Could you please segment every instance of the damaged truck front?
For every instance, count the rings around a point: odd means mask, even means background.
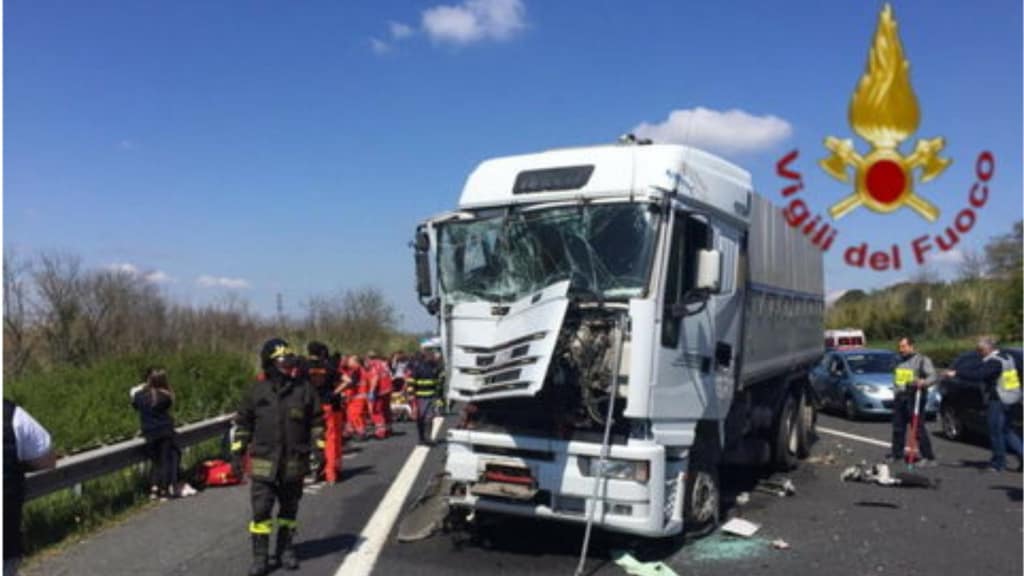
[[[783,222],[778,211],[753,192],[747,172],[695,148],[631,144],[560,150],[485,161],[470,175],[456,211],[433,218],[418,227],[415,244],[418,293],[427,310],[439,316],[448,398],[463,407],[459,425],[448,432],[446,470],[451,482],[451,507],[592,523],[610,530],[655,537],[715,524],[718,512],[718,468],[723,462],[771,462],[788,469],[807,451],[815,417],[806,373],[820,357],[823,304],[821,252]]]

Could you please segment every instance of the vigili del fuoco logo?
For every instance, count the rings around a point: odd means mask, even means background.
[[[804,188],[802,177],[792,166],[800,153],[793,149],[776,164],[777,175],[789,181],[780,191],[787,203],[782,213],[789,225],[800,230],[823,251],[828,251],[840,234],[835,222],[860,207],[882,214],[909,212],[933,223],[940,218],[940,210],[914,185],[927,183],[939,177],[953,163],[952,159],[941,155],[946,142],[942,136],[916,140],[910,153],[904,155],[900,146],[918,129],[921,113],[910,79],[910,64],[904,55],[891,5],[882,9],[864,73],[854,91],[849,105],[848,120],[853,132],[867,142],[869,148],[862,154],[852,138],[827,137],[824,143],[829,155],[818,162],[821,169],[836,180],[853,188],[827,210],[832,222],[812,213],[799,194]],[[873,247],[864,241],[850,243],[843,253],[844,262],[851,266],[879,271],[899,270],[907,263],[925,264],[929,253],[952,250],[972,228],[977,218],[975,210],[982,208],[988,200],[988,185],[994,173],[995,161],[992,152],[982,151],[974,161],[975,181],[967,196],[967,205],[936,235],[924,235],[911,239],[908,246],[896,244],[886,247]]]

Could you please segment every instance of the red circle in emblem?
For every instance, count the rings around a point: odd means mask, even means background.
[[[906,184],[906,176],[901,166],[897,162],[882,159],[875,162],[868,168],[865,181],[866,187],[869,193],[874,199],[883,204],[890,204],[897,200],[904,191]]]

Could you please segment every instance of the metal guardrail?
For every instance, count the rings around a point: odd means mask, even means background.
[[[28,474],[26,478],[26,501],[40,497],[122,469],[148,459],[144,450],[145,440],[140,437],[59,459],[56,468]],[[177,428],[176,444],[182,449],[225,433],[230,427],[234,414],[228,414]]]

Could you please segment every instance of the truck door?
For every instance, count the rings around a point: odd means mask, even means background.
[[[673,216],[669,241],[668,260],[665,264],[662,299],[660,344],[658,352],[656,383],[652,390],[650,406],[652,418],[680,418],[697,420],[717,417],[719,406],[715,384],[714,349],[715,319],[709,307],[693,299],[693,290],[696,285],[697,251],[711,247],[713,242],[710,223],[705,217],[677,210]]]
[[[715,386],[719,405],[719,413],[724,417],[728,412],[736,385],[740,347],[742,312],[742,293],[736,288],[743,284],[737,280],[743,235],[738,228],[724,221],[712,220],[712,232],[714,249],[720,252],[722,257],[721,270],[722,274],[720,290],[711,296],[708,306],[712,313],[712,324],[715,337],[713,342]]]

